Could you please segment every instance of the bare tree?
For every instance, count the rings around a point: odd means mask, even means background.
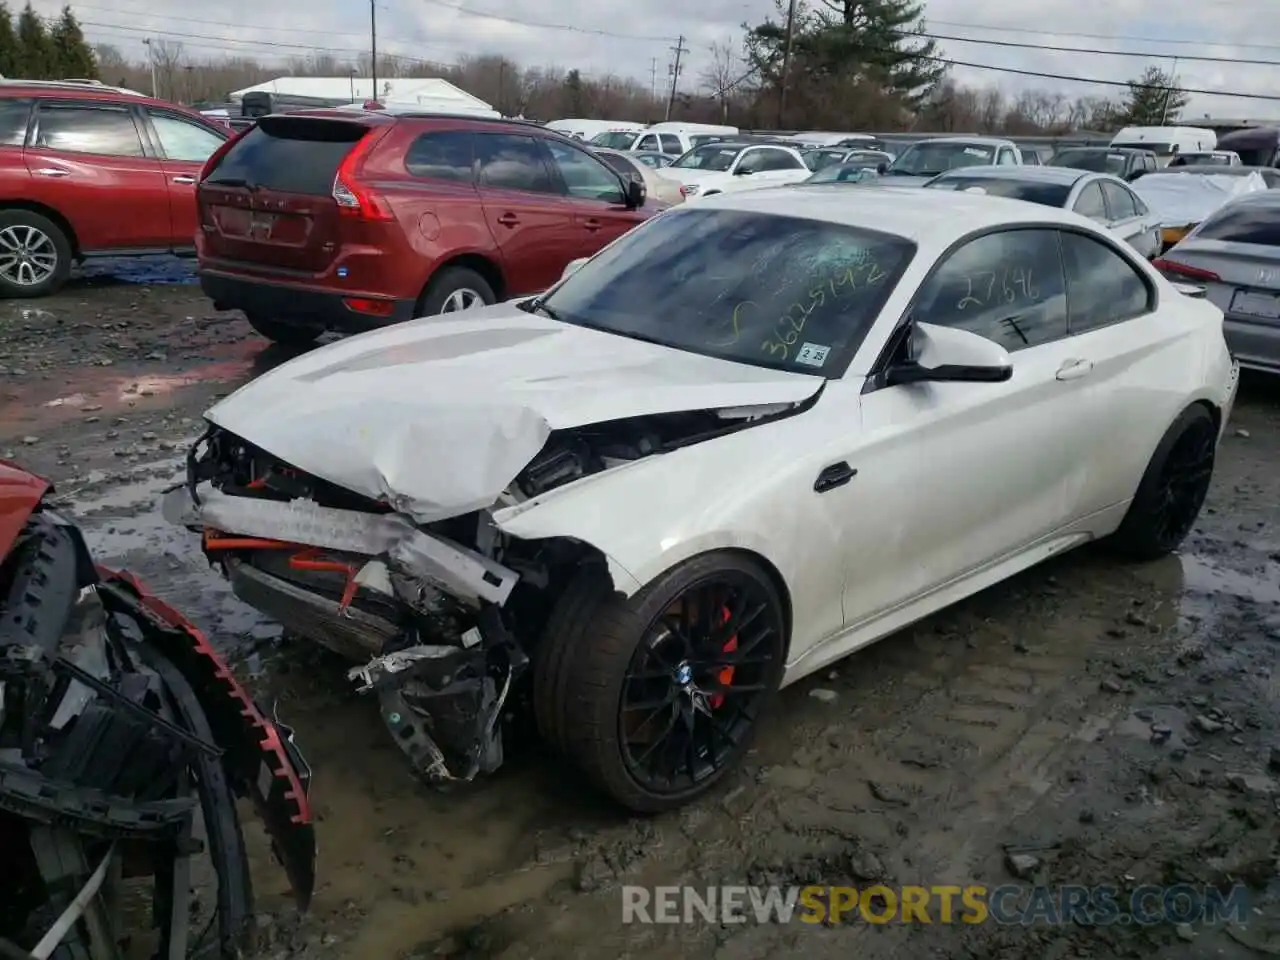
[[[711,61],[700,75],[701,86],[719,105],[722,121],[728,120],[731,95],[738,80],[739,81],[743,63],[731,42],[725,41],[713,43],[710,48]]]
[[[159,82],[159,96],[173,100],[179,99],[176,79],[183,62],[183,45],[179,42],[163,39],[157,39],[148,44]]]

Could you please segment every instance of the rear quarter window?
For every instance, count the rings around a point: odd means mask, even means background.
[[[323,196],[332,194],[334,179],[343,160],[367,130],[363,125],[348,122],[281,118],[270,125],[260,122],[232,147],[206,179],[205,183],[258,187],[276,192]]]

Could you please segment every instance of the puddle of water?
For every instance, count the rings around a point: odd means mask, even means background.
[[[1268,560],[1256,575],[1229,567],[1197,555],[1185,555],[1181,558],[1186,593],[1235,597],[1251,603],[1280,606],[1280,564]]]
[[[95,560],[109,567],[127,569],[141,577],[149,589],[181,611],[209,636],[215,646],[233,653],[280,636],[282,628],[235,598],[223,577],[209,565],[199,550],[196,535],[165,521],[158,502],[162,492],[183,479],[185,472],[182,458],[171,458],[137,469],[137,478],[100,493],[67,497],[67,512],[76,518]],[[86,486],[106,480],[106,475],[99,471],[86,477]]]

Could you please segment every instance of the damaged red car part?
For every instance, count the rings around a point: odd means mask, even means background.
[[[94,566],[78,529],[47,506],[50,484],[0,460],[0,860],[6,865],[5,896],[0,904],[0,950],[9,955],[64,959],[116,957],[120,932],[98,889],[115,863],[126,876],[154,876],[153,923],[159,934],[159,960],[240,957],[249,944],[253,918],[251,885],[235,797],[253,800],[303,910],[309,905],[315,882],[315,840],[309,796],[310,771],[293,743],[292,730],[263,714],[198,628],[150,593],[134,575]],[[190,858],[205,847],[217,875],[216,906],[201,933],[191,936]],[[204,842],[192,835],[197,811],[204,817]]]

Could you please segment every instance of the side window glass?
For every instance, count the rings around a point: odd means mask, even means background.
[[[180,161],[203,163],[221,146],[225,138],[210,130],[189,121],[153,111],[149,111],[150,120],[166,159]]]
[[[1071,332],[1075,334],[1131,319],[1151,311],[1155,292],[1138,270],[1121,255],[1101,241],[1081,234],[1063,232],[1062,238]]]
[[[662,152],[677,155],[684,153],[679,137],[669,134],[661,135]]]
[[[626,200],[616,174],[588,153],[548,139],[546,145],[551,155],[553,164],[567,188],[569,195],[577,198],[598,200],[610,203],[622,203]]]
[[[1086,217],[1100,221],[1106,221],[1108,217],[1102,192],[1098,184],[1094,182],[1085,186],[1076,201],[1074,207],[1074,211]]]
[[[480,134],[475,136],[475,147],[479,168],[479,186],[544,194],[559,194],[563,192],[556,184],[539,141],[532,137],[501,134]]]
[[[1132,193],[1122,186],[1109,182],[1103,182],[1102,187],[1112,220],[1123,220],[1132,218],[1138,214],[1134,204],[1134,197]]]
[[[471,183],[473,178],[474,151],[472,134],[460,131],[447,131],[423,134],[416,138],[405,153],[405,169],[415,177]]]
[[[785,150],[767,148],[760,151],[761,159],[760,171],[777,171],[807,168],[803,162],[798,160]]]
[[[972,241],[953,253],[935,272],[917,295],[914,320],[967,330],[994,341],[1012,352],[1063,338],[1068,334],[1066,292],[1056,232],[1048,230],[1015,230],[986,235]]]
[[[657,135],[650,134],[642,138],[637,145],[636,149],[652,151],[660,151],[659,141]]]
[[[738,158],[735,169],[735,173],[755,173],[761,171],[764,159],[762,150],[758,149],[744,151]]]
[[[25,142],[33,101],[13,98],[0,99],[0,145],[22,146]]]
[[[141,141],[133,116],[128,109],[117,107],[79,105],[43,104],[40,108],[37,146],[56,151],[127,157],[142,157],[144,153]]]
[[[1002,148],[999,154],[998,161],[998,165],[1015,165],[1014,154],[1007,148]]]

